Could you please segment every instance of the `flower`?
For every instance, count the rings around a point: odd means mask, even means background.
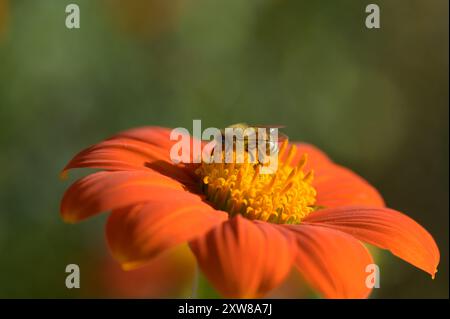
[[[104,211],[112,211],[106,226],[106,236],[112,254],[124,269],[132,269],[143,265],[164,251],[187,241],[202,272],[224,297],[261,297],[280,284],[294,265],[309,284],[326,298],[366,298],[371,292],[370,285],[366,285],[366,266],[373,264],[372,257],[361,241],[389,250],[395,255],[428,273],[434,278],[439,260],[439,250],[431,235],[419,224],[404,214],[385,207],[384,201],[376,189],[350,170],[334,163],[321,151],[314,146],[302,143],[284,143],[279,152],[279,168],[274,175],[260,175],[258,165],[246,164],[173,164],[169,156],[172,145],[169,129],[158,127],[145,127],[125,131],[82,151],[73,158],[63,170],[64,175],[69,169],[85,167],[103,169],[78,180],[66,191],[61,203],[61,217],[68,222],[77,222]]]
[[[191,286],[195,276],[195,259],[190,252],[188,245],[180,245],[169,252],[160,255],[147,265],[134,270],[124,271],[111,256],[101,254],[94,257],[95,270],[88,284],[88,291],[101,291],[97,296],[112,298],[160,298],[181,297],[189,296],[191,292]]]

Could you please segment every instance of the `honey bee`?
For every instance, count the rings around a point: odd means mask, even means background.
[[[239,141],[243,143],[245,152],[249,155],[252,162],[264,163],[267,156],[273,156],[278,154],[280,145],[288,140],[288,136],[278,131],[278,129],[286,127],[282,125],[255,125],[251,126],[245,123],[239,123],[228,126],[227,128],[238,129],[236,135],[229,136],[226,129],[221,130],[221,133],[219,137],[221,140],[222,150],[226,152],[232,151],[236,146],[236,142]],[[265,153],[260,152],[262,144],[266,144],[264,146]]]

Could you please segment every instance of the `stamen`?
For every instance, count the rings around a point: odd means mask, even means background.
[[[287,147],[288,143],[288,140],[284,140],[284,142],[283,142],[278,154],[280,160],[281,158],[282,160],[285,151]]]
[[[292,145],[290,150],[288,154],[288,156],[285,162],[285,165],[290,165],[290,164],[292,160],[295,155],[297,147],[295,146],[297,145]]]
[[[304,176],[303,181],[308,182],[312,182],[312,181],[314,177],[314,171],[312,170],[310,171],[309,171],[305,177]]]
[[[302,171],[306,164],[308,157],[307,153],[303,153],[301,158],[298,164],[298,166],[297,166],[299,171]]]
[[[247,163],[202,163],[196,171],[204,187],[206,198],[215,208],[227,211],[232,216],[240,214],[247,218],[260,220],[275,223],[295,224],[300,223],[302,219],[316,209],[316,191],[312,185],[314,174],[312,170],[305,174],[303,170],[307,162],[307,154],[303,154],[298,164],[292,167],[291,163],[298,149],[293,144],[285,160],[281,160],[289,145],[285,141],[282,145],[278,154],[280,164],[277,171],[273,174],[260,174],[261,164]]]

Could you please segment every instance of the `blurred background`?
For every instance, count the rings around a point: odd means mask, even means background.
[[[389,206],[404,212],[422,224],[436,239],[442,255],[436,280],[385,252],[379,252],[377,261],[381,266],[381,288],[374,291],[373,298],[448,298],[449,207],[448,54],[448,0],[421,0],[375,1],[381,7],[381,30],[365,28],[365,7],[373,1],[225,0],[42,0],[38,1],[0,0],[0,217],[0,297],[190,297],[196,264],[186,247],[176,249],[145,269],[129,273],[123,273],[109,255],[104,240],[105,214],[76,225],[65,225],[59,217],[59,200],[71,181],[59,181],[58,172],[77,151],[121,130],[144,125],[192,128],[192,119],[202,119],[204,127],[223,127],[236,122],[284,124],[291,139],[310,142],[325,150],[334,160],[355,170],[379,189]],[[314,296],[294,274],[273,296]],[[65,266],[72,262],[81,267],[81,288],[69,290],[65,287]],[[70,30],[65,27],[65,7],[70,3],[78,4],[81,11],[81,28]],[[217,293],[200,277],[199,297],[216,297]]]

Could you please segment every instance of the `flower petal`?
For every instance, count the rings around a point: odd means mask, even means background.
[[[190,244],[202,271],[219,292],[226,297],[232,297],[245,298],[260,297],[282,282],[292,267],[294,246],[292,236],[281,227],[271,224],[250,221],[239,215],[213,229],[204,236],[194,240]]]
[[[299,143],[295,142],[289,146],[295,145],[297,149],[291,163],[293,166],[297,165],[304,154],[308,154],[308,159],[304,169],[307,171],[311,169],[316,169],[324,165],[329,165],[333,163],[329,157],[322,151],[316,147],[310,144],[304,143]]]
[[[125,138],[115,138],[106,140],[92,146],[78,153],[67,165],[64,169],[65,171],[74,168],[86,167],[107,169],[112,170],[143,169],[147,168],[146,163],[157,161],[161,161],[170,162],[169,153],[165,150],[159,147],[131,139]]]
[[[84,287],[88,291],[101,288],[104,293],[101,297],[112,298],[170,298],[176,296],[184,296],[194,280],[196,264],[195,258],[187,245],[182,244],[153,259],[148,265],[134,270],[124,271],[120,266],[115,259],[108,255],[98,257],[98,251],[95,252],[94,262],[91,262],[95,268],[96,280],[89,280]]]
[[[170,149],[175,142],[170,140],[170,130],[156,127],[146,127],[126,131],[94,145],[80,152],[67,164],[62,173],[63,177],[69,169],[85,167],[112,170],[146,170],[150,168],[184,183],[193,183],[193,177],[190,170],[180,165],[175,165],[170,158]]]
[[[334,163],[328,158],[326,154],[314,146],[302,143],[296,143],[289,146],[295,145],[297,149],[292,161],[291,165],[297,165],[304,153],[308,153],[308,159],[304,168],[305,173],[313,169],[314,175],[313,185],[317,191],[317,205],[327,207],[327,208],[352,205],[366,205],[384,207],[384,202],[378,191],[360,176],[348,169]]]
[[[148,126],[144,127],[140,127],[127,130],[119,133],[111,138],[129,138],[159,147],[163,149],[169,150],[172,146],[174,142],[170,140],[170,135],[172,130],[168,128],[152,126]]]
[[[408,216],[394,210],[385,208],[355,206],[357,207],[344,207],[333,209],[326,209],[317,211],[311,214],[304,219],[304,223],[313,223],[342,231],[348,233],[361,240],[379,247],[383,249],[388,249],[396,256],[429,273],[434,277],[439,263],[440,255],[439,250],[432,236],[420,225]]]
[[[64,195],[61,204],[61,214],[64,220],[68,222],[76,222],[87,218],[97,213],[122,207],[144,202],[156,198],[164,198],[171,201],[180,194],[186,193],[182,184],[170,178],[149,170],[147,171],[131,171],[101,172],[95,173],[80,179],[70,186]],[[192,194],[192,198],[199,198],[196,195]]]
[[[350,170],[341,166],[334,164],[326,166],[323,166],[316,170],[314,176],[313,185],[316,189],[317,193],[317,205],[329,208],[354,205],[364,205],[378,207],[385,207],[384,200],[376,189],[361,177]]]
[[[300,272],[313,288],[317,289],[325,298],[366,298],[370,293],[371,289],[366,286],[366,281],[368,274],[365,267],[373,263],[371,255],[365,247],[357,240],[342,232],[324,227],[304,224],[292,226],[285,226],[296,234],[297,248],[296,266]]]
[[[112,254],[122,265],[123,269],[131,269],[141,266],[162,252],[177,245],[203,234],[213,227],[227,220],[227,214],[216,210],[200,200],[192,200],[192,194],[185,193],[176,196],[177,200],[156,199],[147,203],[115,210],[109,217],[106,229],[107,238]]]

